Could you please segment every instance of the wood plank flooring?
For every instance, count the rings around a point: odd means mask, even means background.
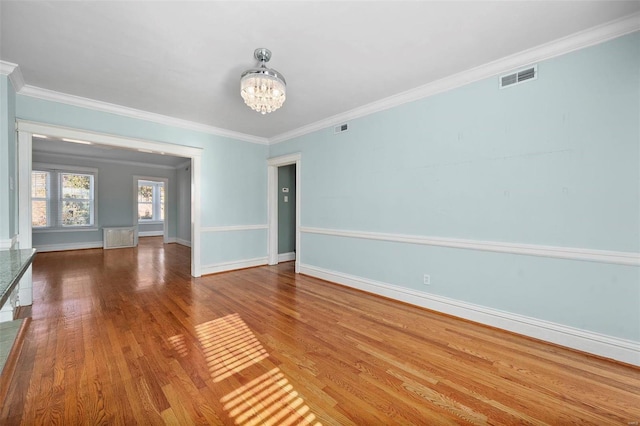
[[[380,425],[393,424],[444,425],[452,424],[633,425],[640,421],[640,369],[608,361],[424,310],[293,273],[292,263],[219,274],[196,279],[189,276],[189,249],[175,244],[163,245],[160,238],[143,238],[138,249],[92,250],[38,254],[34,263],[34,302],[32,316],[14,377],[0,411],[0,425],[140,425],[239,424]]]

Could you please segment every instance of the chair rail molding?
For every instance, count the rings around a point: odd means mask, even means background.
[[[579,248],[516,243],[449,238],[430,236],[385,233],[332,229],[312,227],[302,227],[300,232],[305,233],[384,241],[465,249],[534,256],[606,263],[634,266],[640,266],[640,253],[602,250]]]

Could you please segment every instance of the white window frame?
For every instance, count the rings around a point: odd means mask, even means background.
[[[47,221],[48,225],[45,227],[32,227],[32,232],[36,233],[45,232],[66,232],[89,231],[95,231],[99,229],[98,222],[98,169],[86,167],[43,163],[33,163],[32,171],[40,171],[49,173],[48,179],[49,187],[47,210]],[[90,203],[91,203],[90,211],[91,225],[62,225],[62,207],[64,199],[61,197],[62,187],[62,174],[70,174],[89,175],[93,176],[92,182]]]
[[[138,196],[137,201],[137,208],[141,204],[152,204],[152,218],[148,219],[141,218],[137,214],[137,220],[139,224],[162,224],[166,218],[166,195],[167,195],[165,182],[163,180],[159,180],[137,179],[138,193],[139,195],[139,189],[141,185],[148,186],[152,186],[152,202],[140,202]],[[160,188],[164,188],[164,201],[165,219],[161,218],[161,211],[162,207],[161,200],[161,193]]]
[[[33,173],[46,173],[46,197],[35,197],[31,196],[32,213],[33,215],[33,201],[44,201],[46,204],[46,225],[42,226],[37,226],[33,225],[33,217],[31,217],[32,228],[35,230],[39,230],[46,229],[50,228],[52,220],[51,219],[51,196],[52,192],[51,183],[52,179],[51,178],[52,172],[47,170],[33,169],[31,173],[31,179],[33,178]],[[33,180],[31,180],[31,184],[30,190],[33,195]]]

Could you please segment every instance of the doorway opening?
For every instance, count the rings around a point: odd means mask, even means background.
[[[301,258],[300,225],[301,201],[301,153],[268,159],[268,217],[269,221],[268,236],[268,265],[274,265],[282,261],[295,260],[295,272],[299,273]]]
[[[278,167],[278,262],[292,261],[296,259],[295,210],[296,203],[295,184],[296,164],[285,165]]]
[[[31,177],[32,169],[32,149],[34,135],[46,135],[52,138],[73,140],[77,143],[121,149],[169,156],[181,157],[187,161],[186,173],[189,173],[190,211],[190,228],[191,238],[188,242],[191,247],[191,275],[195,277],[201,276],[200,212],[201,162],[202,149],[180,145],[136,139],[44,124],[17,120],[19,160],[19,208],[23,217],[31,217],[32,205]],[[32,220],[21,220],[19,224],[19,239],[21,248],[32,248]],[[130,212],[124,214],[129,217]]]

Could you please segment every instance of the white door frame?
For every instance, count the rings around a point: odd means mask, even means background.
[[[170,213],[168,206],[169,194],[169,186],[168,188],[169,178],[157,177],[134,175],[133,178],[133,222],[139,232],[139,227],[140,223],[138,219],[138,181],[141,180],[156,182],[164,182],[165,201],[165,205],[163,225],[163,243],[165,244],[169,243],[168,228]]]
[[[191,209],[191,275],[195,277],[201,277],[201,170],[202,148],[130,138],[34,122],[23,120],[17,120],[19,151],[19,205],[22,209],[21,216],[27,220],[20,220],[19,226],[20,234],[20,248],[32,248],[31,233],[32,233],[30,216],[31,204],[30,174],[32,165],[31,157],[32,147],[32,134],[40,134],[58,138],[72,138],[125,149],[134,149],[184,157],[191,159],[191,180],[192,184]]]
[[[296,153],[267,159],[268,174],[268,264],[273,265],[278,264],[278,173],[278,167],[296,164],[296,175],[295,180],[296,184],[295,203],[295,245],[296,249],[295,272],[299,273],[300,269],[301,249],[300,235],[301,201],[301,153]]]

